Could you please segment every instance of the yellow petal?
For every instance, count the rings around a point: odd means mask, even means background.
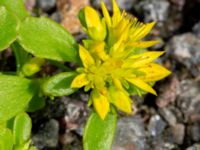
[[[122,40],[125,41],[129,38],[130,30],[129,32],[130,25],[130,21],[126,19],[121,19],[115,27],[113,31],[113,35],[116,39],[116,41],[120,40],[120,38],[124,39]]]
[[[100,18],[98,14],[95,10],[96,9],[91,8],[93,7],[87,6],[84,8],[86,23],[88,28],[89,27],[97,27],[97,28],[102,25],[101,24]]]
[[[120,110],[124,112],[129,114],[132,113],[131,103],[131,99],[129,97],[128,93],[124,90],[118,90],[114,87],[110,87],[109,89],[110,99],[111,97],[111,102]]]
[[[126,80],[138,87],[143,90],[151,93],[155,95],[157,95],[155,90],[149,85],[140,79],[138,78],[126,78]]]
[[[171,72],[165,68],[158,64],[152,63],[150,63],[143,67],[138,69],[138,71],[144,72],[145,73],[144,77],[141,77],[143,81],[144,80],[146,82],[148,82],[157,81],[162,79],[169,75]]]
[[[147,48],[152,46],[160,42],[157,40],[153,41],[144,41],[130,42],[129,41],[128,46],[139,48]]]
[[[131,37],[133,40],[138,40],[146,36],[152,29],[155,24],[155,22],[153,22],[143,25],[140,26],[142,27],[136,27],[134,28],[133,26],[132,30]]]
[[[83,46],[79,45],[79,53],[82,63],[85,68],[87,68],[92,65],[94,65],[95,61],[94,63],[94,60],[88,51],[89,50],[86,50]]]
[[[89,82],[87,78],[85,73],[83,73],[79,75],[74,78],[71,84],[71,87],[74,88],[80,88],[88,84]]]
[[[94,57],[99,58],[104,61],[107,59],[108,59],[109,56],[106,54],[104,47],[105,47],[105,43],[100,41],[96,42],[93,42],[90,46],[90,48],[91,52]]]
[[[121,54],[122,51],[123,53],[125,46],[124,44],[126,43],[122,41],[124,41],[125,38],[126,40],[127,35],[125,31],[124,34],[123,34],[119,37],[118,42],[117,40],[111,48],[109,52],[109,53],[112,57],[116,57],[115,58],[119,56],[122,57],[123,57]]]
[[[93,102],[94,107],[96,111],[102,120],[104,120],[106,116],[109,111],[109,109],[110,105],[106,95],[103,94],[105,93],[100,93],[99,91],[95,90],[93,90],[91,94]]]
[[[102,1],[101,3],[101,7],[103,14],[104,17],[106,22],[109,27],[111,26],[111,18],[107,9],[104,3]]]
[[[140,54],[135,55],[128,57],[130,58],[126,60],[123,66],[123,67],[127,68],[125,67],[132,68],[137,68],[145,65],[151,62],[160,56],[165,52],[163,51],[160,52],[156,51],[150,51],[152,52],[147,52]]]
[[[121,13],[119,8],[116,2],[116,0],[112,0],[113,9],[113,13],[112,20],[113,26],[117,25],[121,18]]]
[[[115,78],[113,78],[113,82],[115,86],[118,90],[122,90],[123,88],[121,83],[119,79]]]

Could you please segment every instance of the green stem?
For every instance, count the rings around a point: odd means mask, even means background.
[[[57,66],[59,68],[64,70],[65,71],[72,71],[69,67],[65,66],[65,65],[53,60],[49,60],[49,62],[55,66]]]
[[[21,71],[22,67],[26,62],[27,61],[29,56],[27,52],[20,46],[18,42],[14,42],[11,46],[12,49],[14,53],[16,61],[16,71],[18,75],[22,75]]]

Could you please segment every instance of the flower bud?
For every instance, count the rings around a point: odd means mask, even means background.
[[[97,12],[91,7],[88,6],[86,7],[82,10],[80,11],[79,16],[80,21],[83,27],[83,31],[84,29],[85,31],[93,40],[102,41],[105,39],[106,35],[106,27],[105,22],[103,19],[102,22]]]
[[[26,76],[30,76],[40,71],[41,69],[41,67],[44,63],[45,62],[44,59],[40,58],[39,58],[33,57],[35,58],[31,58],[27,63],[23,65],[22,70],[23,74]]]

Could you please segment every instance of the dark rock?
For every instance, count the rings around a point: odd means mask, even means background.
[[[46,12],[51,11],[55,6],[56,8],[56,0],[37,0],[37,3],[39,7],[40,8]]]
[[[164,130],[166,126],[166,124],[162,118],[158,115],[155,115],[151,117],[148,125],[148,131],[150,136],[155,137],[161,135]]]
[[[199,22],[200,18],[199,12],[200,4],[200,0],[192,0],[194,1],[189,0],[185,0],[185,4],[183,8],[182,14],[183,18],[183,21],[181,29],[182,32],[187,32],[191,31],[192,27],[197,23]]]
[[[194,144],[194,145],[187,148],[186,150],[200,150],[200,144]]]
[[[170,126],[174,126],[176,124],[177,120],[175,114],[168,108],[161,108],[163,109],[159,109],[159,111],[162,117],[167,121]]]
[[[61,21],[60,13],[57,11],[55,11],[55,12],[51,14],[50,18],[58,23],[62,22]]]
[[[199,142],[200,140],[200,124],[199,123],[195,123],[195,124],[189,126],[188,128],[189,132],[188,130],[188,135],[191,136],[191,139],[196,142]]]
[[[53,119],[52,119],[46,123],[42,126],[40,128],[38,132],[32,136],[32,140],[34,144],[38,149],[42,149],[47,147],[52,148],[56,148],[58,144],[59,127],[59,125],[57,121]]]
[[[175,4],[176,8],[177,6],[179,10],[182,10],[184,5],[185,5],[185,1],[187,0],[170,0],[170,2],[174,3],[172,4]]]
[[[132,117],[128,117],[119,119],[118,121],[116,133],[115,139],[116,138],[112,149],[115,150],[144,150],[148,149],[147,146],[147,144],[145,140],[145,134],[144,125],[141,118],[139,116],[136,116]]]
[[[194,25],[192,31],[193,29],[193,32],[199,39],[200,37],[200,21]]]
[[[177,124],[172,127],[173,138],[175,143],[180,145],[184,143],[183,142],[185,134],[185,126],[182,124]]]
[[[172,55],[173,58],[180,63],[186,66],[189,71],[193,74],[191,75],[198,76],[200,73],[200,50],[199,52],[200,46],[200,39],[197,38],[194,34],[190,33],[185,33],[187,34],[177,35],[179,36],[174,36],[167,45],[166,49],[168,54]]]

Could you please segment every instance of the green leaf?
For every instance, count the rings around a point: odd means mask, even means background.
[[[87,26],[85,18],[84,9],[81,9],[78,14],[79,21],[81,22],[82,26],[86,28]]]
[[[0,0],[0,5],[3,5],[4,6],[10,11],[14,14],[21,20],[22,20],[26,17],[30,15],[29,14],[25,7],[24,1],[22,0]]]
[[[0,86],[1,84],[0,93],[0,122],[3,122],[10,119],[16,115],[18,113],[24,110],[24,109],[35,93],[35,86],[32,81],[21,77],[8,75],[0,75]]]
[[[27,142],[28,142],[30,138],[32,125],[31,118],[25,113],[22,113],[18,114],[15,118],[13,128],[14,144],[17,146],[23,145]]]
[[[74,72],[63,72],[65,73],[61,73],[54,76],[50,78],[45,82],[43,86],[43,90],[46,95],[53,96],[64,96],[69,95],[75,92],[76,90],[70,87],[71,85],[71,83],[73,79],[76,75],[76,73]]]
[[[45,100],[43,96],[40,96],[37,94],[35,95],[34,96],[29,103],[27,108],[26,109],[27,112],[34,112],[38,110],[43,108],[45,105]]]
[[[11,131],[8,129],[0,126],[0,150],[12,150],[13,144],[13,137]]]
[[[19,22],[15,16],[11,13],[4,7],[0,6],[0,51],[1,51],[9,47],[9,46],[16,38],[17,34],[17,30],[19,26]]]
[[[92,112],[87,122],[84,132],[83,140],[84,144],[84,150],[111,150],[113,140],[115,132],[116,126],[117,117],[116,114],[109,113],[104,120],[101,119],[96,112]]]
[[[50,59],[60,61],[68,61],[79,62],[78,49],[77,43],[76,42],[70,33],[69,33],[63,28],[58,24],[48,19],[43,17],[41,18],[28,17],[22,24],[19,31],[19,41],[26,51],[27,51],[38,57]]]

